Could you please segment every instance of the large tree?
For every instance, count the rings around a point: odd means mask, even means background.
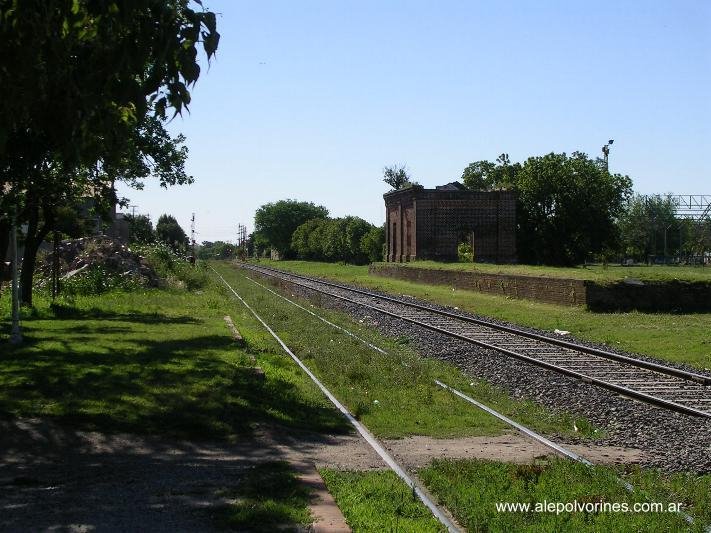
[[[172,250],[177,253],[182,253],[186,251],[189,243],[188,237],[183,229],[172,215],[164,214],[159,217],[156,226],[156,235],[159,240],[171,247]]]
[[[593,160],[583,153],[575,152],[569,156],[563,153],[528,158],[523,164],[511,163],[505,153],[495,163],[479,162],[468,167],[464,173],[465,184],[474,189],[511,189],[517,193],[517,245],[519,260],[525,263],[563,265],[579,264],[588,256],[618,246],[617,220],[631,194],[631,179],[619,174],[610,174],[599,160]]]
[[[125,215],[124,217],[128,224],[129,232],[129,240],[131,243],[144,244],[154,243],[156,239],[156,234],[149,216],[147,215]]]
[[[22,275],[23,301],[31,305],[31,285],[36,249],[55,223],[55,210],[91,193],[98,209],[116,200],[113,185],[122,170],[136,170],[136,153],[155,158],[155,149],[171,151],[162,124],[168,108],[179,114],[190,101],[189,87],[196,82],[200,72],[196,48],[201,43],[208,59],[214,55],[219,40],[214,13],[204,10],[200,0],[117,0],[109,3],[84,0],[0,0],[0,186],[5,200],[0,203],[0,233],[5,233],[12,214],[28,227]],[[165,184],[188,182],[170,177],[179,164],[172,153],[169,165],[150,169]]]
[[[257,209],[255,216],[255,232],[273,248],[277,250],[283,257],[287,257],[291,252],[292,235],[297,228],[306,221],[313,219],[326,219],[329,211],[323,206],[318,206],[311,202],[306,202],[288,199],[266,204]]]

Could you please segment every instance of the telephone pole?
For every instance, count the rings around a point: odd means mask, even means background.
[[[238,255],[243,259],[246,257],[247,253],[246,247],[247,243],[247,229],[245,225],[238,223],[237,230],[237,243],[236,247]]]

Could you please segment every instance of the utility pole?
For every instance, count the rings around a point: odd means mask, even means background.
[[[195,253],[195,213],[192,213],[191,222],[191,262],[194,264],[196,260]]]
[[[237,230],[237,243],[236,247],[238,255],[242,259],[246,258],[247,252],[246,248],[247,240],[247,230],[245,225],[238,223]]]
[[[13,344],[18,344],[22,342],[22,335],[20,325],[19,298],[18,267],[17,232],[17,207],[15,206],[13,213],[11,233],[12,278],[11,286],[12,296],[12,321],[10,341]]]

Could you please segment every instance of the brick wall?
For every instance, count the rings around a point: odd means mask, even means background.
[[[503,296],[568,306],[585,306],[596,311],[633,310],[654,311],[711,311],[711,283],[674,281],[633,284],[622,282],[604,285],[589,281],[561,278],[482,273],[470,271],[445,270],[404,267],[397,265],[371,265],[368,273],[386,277],[430,284],[441,285]]]
[[[392,191],[384,195],[386,207],[386,260],[390,262],[403,262],[418,259],[457,260],[457,246],[461,239],[468,241],[473,237],[475,261],[510,263],[516,261],[516,202],[514,193],[510,191],[447,191],[412,187],[408,189]]]

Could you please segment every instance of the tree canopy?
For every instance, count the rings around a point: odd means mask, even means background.
[[[0,0],[0,189],[4,193],[0,203],[0,234],[6,232],[12,215],[27,227],[22,273],[22,301],[32,303],[32,279],[37,249],[49,231],[57,226],[58,212],[90,196],[95,211],[105,214],[116,201],[114,182],[120,179],[139,189],[144,178],[157,177],[163,186],[192,182],[183,169],[188,150],[182,146],[183,137],[170,138],[164,127],[168,109],[178,115],[190,102],[190,88],[199,78],[198,47],[202,47],[208,62],[215,54],[219,40],[215,14],[203,8],[201,0],[120,0],[101,2],[86,0]],[[1,253],[7,245],[0,239]]]
[[[420,186],[418,183],[412,180],[405,166],[400,164],[392,164],[394,165],[387,166],[383,168],[383,181],[395,190],[403,189],[414,186]]]
[[[358,217],[350,216],[349,217],[330,219],[312,219],[299,226],[294,232],[292,238],[292,249],[299,258],[332,262],[339,261],[356,264],[362,264],[383,259],[384,229],[377,227]]]
[[[156,235],[158,239],[169,246],[177,253],[185,252],[189,243],[187,235],[183,229],[172,215],[164,214],[160,216],[156,225]]]
[[[123,215],[129,226],[129,239],[131,243],[148,244],[155,242],[156,238],[156,234],[149,216],[145,215]]]
[[[516,174],[521,170],[521,164],[517,163],[511,164],[509,158],[508,154],[502,154],[497,158],[496,163],[484,160],[473,162],[464,169],[461,180],[466,187],[472,190],[490,191],[496,189],[509,189],[514,187]]]
[[[85,0],[0,0],[0,159],[5,155],[8,141],[12,135],[29,131],[63,159],[91,163],[97,153],[122,137],[122,126],[131,126],[151,108],[159,118],[165,118],[167,108],[179,114],[190,102],[189,86],[198,79],[201,70],[197,60],[197,48],[200,43],[208,59],[214,55],[219,42],[215,14],[204,9],[200,0],[120,0],[101,2]]]
[[[292,234],[302,224],[312,219],[326,219],[329,211],[323,206],[318,206],[313,203],[288,199],[262,205],[255,213],[255,234],[259,235],[261,243],[265,243],[277,250],[284,258],[291,253]]]
[[[619,174],[610,174],[601,163],[580,152],[575,152],[569,156],[563,153],[528,158],[523,164],[511,164],[505,153],[494,163],[479,161],[468,166],[463,173],[464,184],[475,190],[513,189],[517,196],[517,250],[520,262],[539,264],[568,265],[583,262],[587,255],[598,253],[617,246],[619,233],[616,224],[631,193],[631,179]]]

